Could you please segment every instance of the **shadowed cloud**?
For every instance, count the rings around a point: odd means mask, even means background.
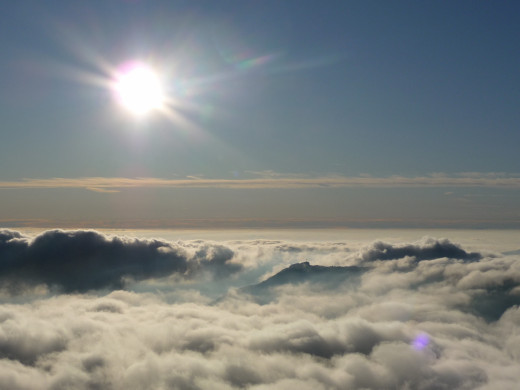
[[[481,254],[476,252],[467,252],[457,245],[452,243],[448,240],[438,240],[430,239],[419,245],[408,244],[410,245],[393,245],[380,241],[376,242],[369,247],[362,251],[361,256],[362,261],[391,260],[407,257],[414,257],[416,261],[431,260],[444,257],[464,260],[467,261],[475,261],[482,258]]]
[[[138,239],[125,237],[107,236],[95,231],[65,231],[57,230],[47,231],[32,239],[17,232],[5,230],[0,233],[0,279],[3,285],[8,287],[13,291],[26,285],[44,284],[69,292],[77,291],[82,292],[95,289],[114,289],[123,288],[125,277],[136,281],[153,278],[162,278],[174,274],[189,276],[201,271],[206,271],[222,277],[241,270],[241,265],[228,263],[234,255],[232,251],[221,246],[214,248],[210,246],[200,251],[193,257],[183,249],[165,241],[154,239]]]

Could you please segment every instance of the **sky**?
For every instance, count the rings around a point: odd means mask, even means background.
[[[0,224],[6,226],[145,228],[195,227],[199,228],[276,227],[423,227],[520,228],[519,79],[520,55],[518,25],[520,6],[517,1],[297,1],[148,1],[140,0],[44,1],[21,0],[4,4],[0,18],[0,127]],[[119,71],[131,61],[153,67],[168,101],[167,107],[137,117],[120,105],[112,87]]]

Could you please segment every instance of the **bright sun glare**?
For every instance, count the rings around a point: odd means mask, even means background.
[[[163,107],[165,103],[165,98],[158,75],[148,66],[141,64],[134,64],[120,72],[115,79],[114,88],[118,98],[121,104],[132,113],[136,115],[143,115],[153,110],[159,109]]]

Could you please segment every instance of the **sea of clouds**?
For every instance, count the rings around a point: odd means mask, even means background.
[[[50,230],[34,235],[8,230],[0,230],[0,390],[115,389],[517,389],[520,378],[520,251],[503,251],[466,248],[447,238],[424,238],[418,241],[393,243],[378,241],[362,244],[346,241],[228,240],[170,240],[109,235],[93,230]]]

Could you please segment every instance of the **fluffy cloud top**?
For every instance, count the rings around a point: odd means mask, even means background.
[[[0,306],[0,388],[17,390],[100,389],[388,389],[516,389],[520,378],[520,262],[517,253],[491,256],[466,250],[448,240],[425,240],[413,243],[390,244],[378,242],[362,247],[335,242],[230,241],[221,243],[199,241],[177,242],[110,237],[94,231],[51,231],[32,237],[6,230],[0,236],[2,283],[10,284],[10,277],[24,283],[60,285],[63,291],[81,291],[77,284],[89,289],[113,287],[114,292],[91,294],[54,294],[37,298],[26,296],[23,290]],[[147,285],[172,287],[171,295],[184,295],[183,302],[173,303],[165,289],[149,292],[118,290],[116,281],[129,276]],[[202,298],[209,283],[225,286],[228,293],[216,300]],[[95,271],[104,271],[102,284],[94,281]],[[249,284],[264,287],[250,290],[238,288]],[[46,263],[57,276],[43,269]],[[256,299],[269,293],[269,300]],[[183,290],[175,289],[176,284],[183,284]]]
[[[166,277],[175,273],[187,277],[201,271],[209,271],[218,276],[223,276],[240,270],[240,264],[232,263],[233,251],[221,246],[208,246],[201,248],[194,254],[189,254],[185,249],[168,242],[155,239],[149,240],[121,237],[110,237],[95,231],[65,231],[57,230],[47,231],[33,238],[28,237],[16,232],[5,230],[0,232],[0,279],[4,286],[14,291],[27,285],[42,284],[58,288],[66,292],[83,292],[95,289],[115,289],[123,287],[125,278],[137,280]]]
[[[455,244],[446,239],[440,240],[429,239],[422,243],[422,245],[413,244],[401,245],[393,245],[379,241],[366,248],[362,253],[361,258],[364,261],[389,260],[397,259],[405,257],[414,257],[417,261],[438,259],[444,257],[472,261],[478,260],[482,258],[481,254],[476,252],[467,252]]]

